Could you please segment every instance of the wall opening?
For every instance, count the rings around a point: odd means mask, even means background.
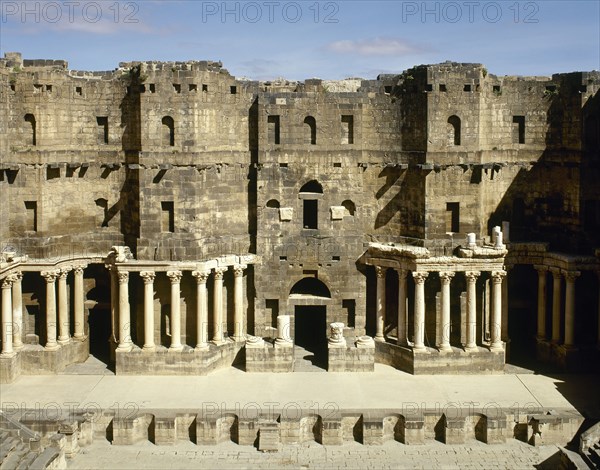
[[[36,146],[37,139],[36,130],[36,120],[33,114],[27,114],[24,116],[25,126],[25,141],[26,145]]]
[[[446,207],[446,219],[445,217],[446,232],[451,232],[456,233],[460,232],[460,225],[459,202],[447,202]]]
[[[175,146],[174,126],[174,122],[173,118],[169,116],[162,117],[162,146]]]
[[[524,144],[525,142],[525,116],[513,116],[513,143]]]
[[[271,199],[266,203],[266,207],[268,208],[272,208],[279,209],[280,207],[280,203],[275,199]]]
[[[306,229],[318,229],[318,200],[314,199],[303,199],[303,227]]]
[[[25,201],[26,217],[26,231],[37,231],[38,222],[37,219],[37,201]]]
[[[290,291],[290,295],[307,295],[319,297],[331,298],[331,293],[327,285],[315,277],[305,277],[299,281],[294,284]]]
[[[342,299],[342,308],[346,311],[347,319],[347,326],[351,328],[355,328],[356,310],[356,303],[355,299]]]
[[[265,305],[266,309],[270,311],[271,327],[276,328],[277,326],[277,317],[279,314],[279,300],[277,299],[266,299],[265,301]]]
[[[346,200],[342,202],[342,206],[346,209],[347,215],[352,216],[354,216],[356,208],[354,203],[350,200]]]
[[[161,201],[161,232],[169,232],[174,233],[174,203],[171,201]]]
[[[353,119],[353,115],[343,115],[341,118],[342,129],[341,138],[341,144],[354,144]]]
[[[108,117],[104,116],[99,116],[95,119],[97,119],[97,142],[101,144],[108,144]]]
[[[316,135],[317,133],[316,122],[315,118],[311,116],[307,116],[304,120],[306,141],[304,142],[312,145],[316,145],[316,141],[317,139]]]
[[[448,118],[448,132],[449,144],[457,146],[461,144],[461,122],[460,118],[455,115],[453,115]]]
[[[268,142],[274,144],[280,144],[280,115],[271,115],[267,117],[268,121]]]

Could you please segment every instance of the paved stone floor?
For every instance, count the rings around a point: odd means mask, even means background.
[[[97,442],[87,448],[68,464],[68,468],[80,470],[102,469],[248,469],[268,468],[301,469],[376,469],[505,469],[554,468],[552,456],[559,449],[555,446],[533,447],[522,442],[512,441],[500,446],[489,445],[474,441],[464,445],[449,446],[437,442],[423,446],[408,446],[395,442],[388,442],[380,446],[364,446],[358,443],[325,447],[316,443],[283,446],[277,453],[262,453],[251,447],[227,443],[216,446],[197,446],[191,443],[183,443],[170,447],[158,447],[148,443],[131,446],[113,447],[107,442]]]

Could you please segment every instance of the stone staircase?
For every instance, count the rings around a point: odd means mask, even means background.
[[[600,421],[583,433],[580,438],[580,445],[579,452],[586,462],[591,468],[600,469]]]
[[[0,470],[35,469],[66,469],[66,463],[64,453],[61,448],[53,445],[56,441],[55,439],[49,447],[43,449],[41,436],[20,423],[8,417],[0,410]]]

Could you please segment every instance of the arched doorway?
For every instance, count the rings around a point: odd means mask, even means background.
[[[325,371],[327,367],[327,307],[331,299],[331,292],[324,283],[315,277],[307,277],[297,282],[290,291],[289,299],[294,308],[293,324],[292,328],[295,351],[294,371]]]

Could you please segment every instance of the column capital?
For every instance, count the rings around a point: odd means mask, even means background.
[[[247,267],[247,265],[241,264],[239,265],[234,265],[233,269],[234,271],[234,276],[237,277],[241,277],[243,276],[243,272]]]
[[[12,272],[8,277],[12,279],[13,282],[19,282],[23,279],[23,275],[21,271],[14,271],[16,272]]]
[[[582,272],[578,271],[566,271],[564,274],[566,280],[572,282],[576,280],[576,278],[580,276]]]
[[[412,275],[414,280],[416,284],[423,284],[427,278],[429,273],[427,272],[414,272],[413,270]]]
[[[543,273],[547,272],[549,269],[549,267],[544,265],[533,265],[534,269],[538,271],[540,274]]]
[[[118,279],[118,280],[120,284],[124,284],[128,282],[129,276],[129,272],[127,271],[119,271],[121,270],[117,271]]]
[[[442,283],[443,284],[450,283],[452,279],[455,275],[455,272],[449,271],[443,271],[439,272],[439,277]]]
[[[222,280],[223,278],[224,273],[228,270],[228,267],[217,267],[219,268],[214,268],[214,279],[217,280]]]
[[[375,266],[375,268],[376,276],[379,278],[384,278],[387,270],[389,268],[380,266]]]
[[[59,270],[58,277],[61,279],[66,279],[68,274],[71,270],[73,268],[69,267],[64,267]]]
[[[502,271],[504,270],[500,271],[493,271],[492,270],[491,275],[493,282],[498,284],[502,282],[504,278],[507,274],[506,271]]]
[[[194,271],[191,273],[193,277],[195,277],[198,284],[202,284],[206,283],[207,280],[210,275],[210,271]]]
[[[466,277],[467,281],[474,282],[476,281],[479,276],[480,276],[481,272],[477,271],[466,271],[465,274],[465,279]]]
[[[549,270],[555,279],[556,278],[560,278],[562,274],[562,272],[560,268],[554,267],[550,267]]]
[[[86,265],[75,265],[72,267],[74,274],[79,275],[83,274],[84,269],[88,266]]]
[[[54,283],[59,274],[59,271],[43,271],[39,274],[45,279],[46,283]]]
[[[154,271],[141,271],[140,273],[140,277],[142,277],[144,281],[144,284],[151,284],[154,282],[155,276],[156,275]]]
[[[14,281],[14,280],[10,275],[2,279],[2,288],[5,289],[9,289],[11,288]]]
[[[166,275],[170,278],[172,284],[173,283],[177,283],[181,281],[182,275],[182,271],[167,271]]]

